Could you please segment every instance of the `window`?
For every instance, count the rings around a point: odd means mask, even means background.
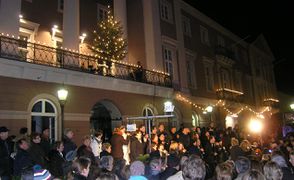
[[[97,6],[97,17],[98,21],[102,21],[107,19],[108,14],[108,10],[106,6],[99,4]]]
[[[201,42],[204,44],[209,45],[209,39],[208,32],[207,28],[204,27],[200,25],[200,30]]]
[[[57,113],[56,108],[52,102],[48,100],[44,99],[39,99],[41,100],[36,101],[33,106],[32,108],[31,115],[31,120],[32,120],[31,124],[31,128],[32,132],[35,132],[42,133],[42,130],[46,128],[49,128],[49,136],[52,141],[56,140],[57,131],[56,128],[56,121]]]
[[[161,19],[171,23],[173,23],[172,7],[171,3],[166,0],[161,0],[160,3],[160,11]]]
[[[206,86],[208,91],[213,91],[213,74],[212,67],[211,65],[207,65],[205,66],[205,70]]]
[[[230,77],[229,72],[227,69],[222,68],[220,71],[222,72],[220,72],[221,78],[220,77],[221,81],[221,84],[222,88],[226,88],[231,89]]]
[[[240,72],[236,72],[235,88],[236,90],[241,91],[242,91],[242,82],[241,73]]]
[[[143,110],[143,116],[153,116],[154,115],[153,110],[149,107],[145,107]]]
[[[221,47],[225,47],[225,41],[223,37],[221,36],[217,36],[217,45]]]
[[[165,72],[169,73],[171,77],[172,77],[174,73],[173,70],[173,51],[170,49],[166,47],[165,46],[163,51],[164,60],[165,68]]]
[[[194,57],[189,55],[186,55],[186,59],[187,71],[187,78],[188,86],[192,88],[196,88],[196,74],[195,70]]]
[[[191,32],[190,19],[188,17],[184,16],[182,16],[182,26],[184,35],[191,37]]]
[[[58,0],[58,4],[57,11],[62,13],[64,9],[64,0]]]

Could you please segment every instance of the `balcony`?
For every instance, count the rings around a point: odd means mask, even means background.
[[[215,50],[215,54],[218,55],[220,55],[228,58],[232,60],[235,60],[235,57],[234,52],[225,47],[220,46],[216,46]]]
[[[167,73],[152,71],[140,68],[136,65],[132,65],[122,61],[111,61],[99,59],[94,56],[86,55],[78,53],[73,51],[60,48],[55,48],[37,43],[33,43],[26,41],[0,35],[0,57],[12,60],[35,64],[57,68],[65,69],[87,73],[99,76],[105,76],[113,78],[121,79],[160,86],[167,87],[172,87],[171,77]]]
[[[216,92],[218,99],[224,100],[228,100],[232,101],[239,102],[243,101],[243,92],[241,92],[239,91],[226,88],[219,88],[221,89],[217,89]]]

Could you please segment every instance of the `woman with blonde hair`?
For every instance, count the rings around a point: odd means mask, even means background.
[[[247,156],[251,155],[252,151],[251,147],[251,143],[247,140],[243,140],[240,145],[240,149],[241,148],[243,153],[245,153],[242,155],[249,157]]]

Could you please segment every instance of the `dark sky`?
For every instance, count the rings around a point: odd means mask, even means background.
[[[276,82],[278,90],[287,93],[294,95],[294,20],[294,9],[291,0],[284,0],[280,1],[276,0],[270,0],[266,1],[260,0],[215,0],[183,0],[190,4],[200,11],[220,24],[241,38],[245,38],[249,35],[246,42],[252,42],[261,32],[265,37],[275,57],[276,61],[274,62]]]

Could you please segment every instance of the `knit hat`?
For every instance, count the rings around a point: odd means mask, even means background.
[[[34,171],[34,180],[49,180],[51,179],[51,175],[48,170],[44,169],[42,169]]]
[[[144,175],[145,173],[145,165],[140,161],[134,161],[132,164],[131,162],[130,169],[131,176],[137,176]]]

